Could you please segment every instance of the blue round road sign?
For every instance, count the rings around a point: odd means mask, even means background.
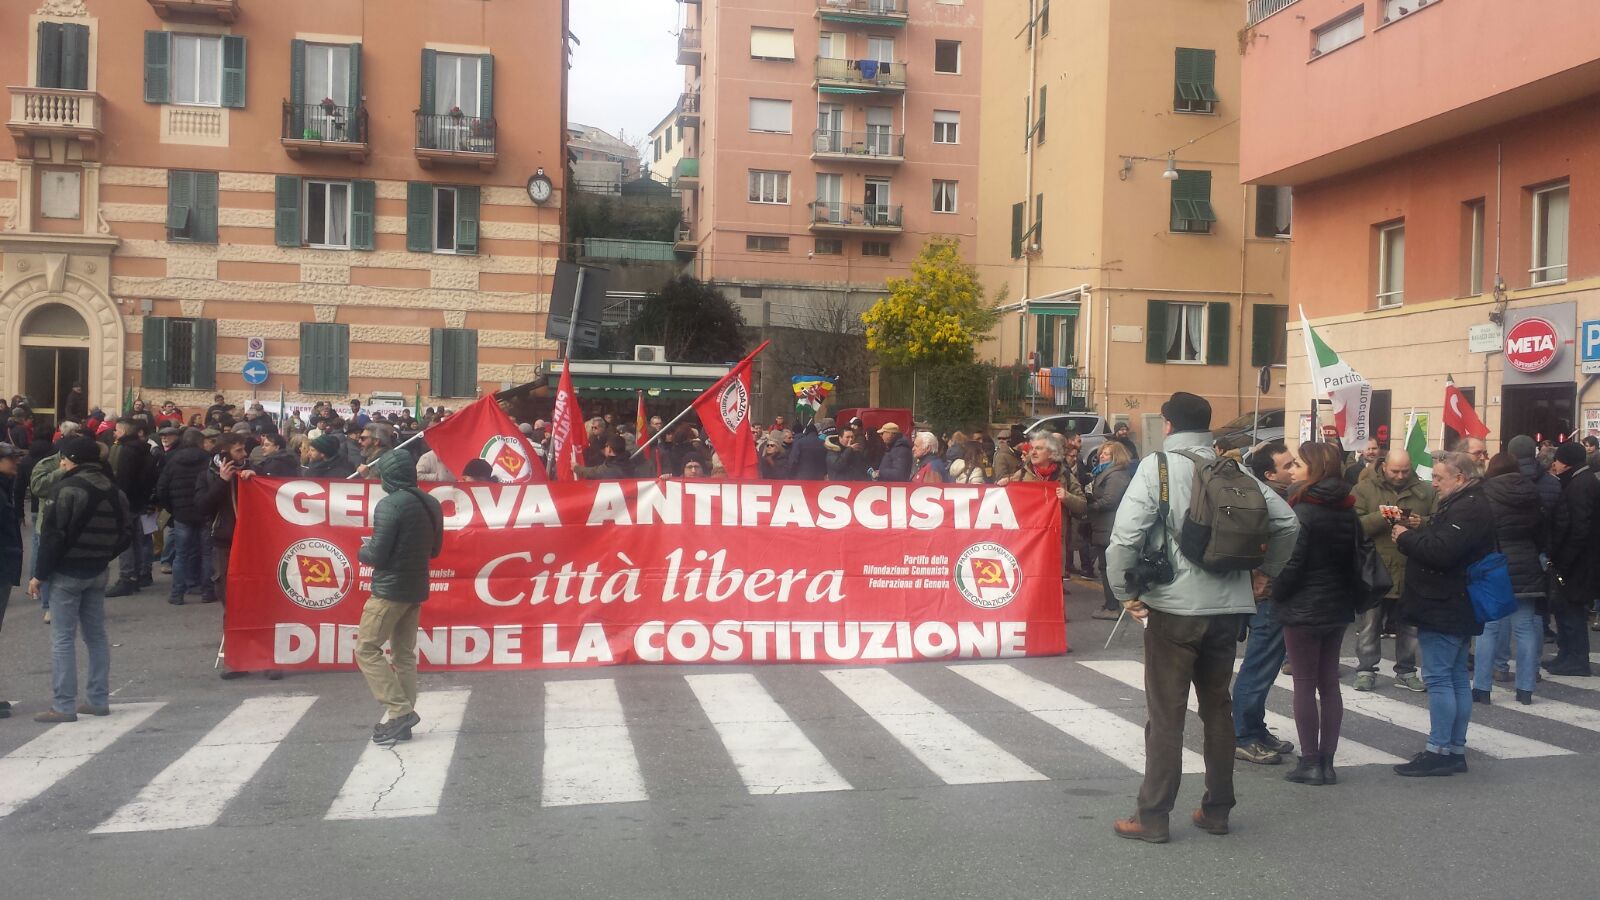
[[[251,385],[259,385],[265,382],[268,376],[268,368],[265,362],[260,360],[250,360],[245,363],[242,369],[242,374],[246,382]]]

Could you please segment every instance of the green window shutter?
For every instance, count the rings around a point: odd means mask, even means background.
[[[457,218],[456,227],[457,245],[456,249],[458,254],[477,254],[479,250],[480,212],[480,188],[476,186],[465,186],[456,188],[456,204]]]
[[[1274,187],[1259,185],[1255,188],[1256,194],[1256,201],[1255,206],[1256,216],[1254,233],[1257,237],[1266,238],[1276,238],[1276,230],[1278,190]]]
[[[440,397],[466,397],[475,395],[477,384],[477,356],[478,334],[475,329],[437,328],[431,330],[430,377],[430,393]]]
[[[214,390],[216,382],[216,319],[194,319],[193,324],[192,357],[192,388],[198,390]]]
[[[1043,211],[1044,193],[1036,194],[1034,211],[1033,244],[1042,250],[1043,242],[1042,230],[1043,224]]]
[[[407,250],[413,252],[431,252],[433,248],[432,243],[432,222],[433,186],[427,183],[411,182],[407,186]]]
[[[1026,202],[1021,202],[1012,205],[1011,254],[1012,259],[1021,258],[1023,238],[1026,227]]]
[[[368,180],[357,180],[352,183],[352,207],[350,237],[352,250],[375,250],[375,182]]]
[[[223,40],[223,62],[221,99],[223,107],[234,108],[244,108],[246,99],[246,38],[235,35],[224,35]]]
[[[362,44],[358,42],[349,45],[349,87],[350,105],[355,111],[363,107],[362,96],[362,78],[361,74],[362,64]]]
[[[481,83],[480,102],[480,116],[484,119],[492,119],[494,115],[493,109],[494,91],[494,57],[489,54],[483,54],[481,60],[480,79]]]
[[[190,239],[189,230],[193,214],[194,198],[194,172],[168,171],[168,200],[166,216],[167,240]]]
[[[1033,131],[1032,108],[1032,98],[1030,94],[1024,98],[1024,115],[1023,119],[1025,132],[1024,139],[1024,153],[1029,148],[1032,138]]]
[[[292,139],[302,139],[305,134],[305,112],[306,42],[302,40],[292,40],[290,56],[290,78],[289,95],[290,113],[289,134],[284,136]]]
[[[321,352],[321,333],[317,324],[302,322],[300,326],[300,344],[299,373],[300,391],[309,393],[321,392],[322,370],[326,364]]]
[[[1212,366],[1228,365],[1229,343],[1230,305],[1225,302],[1212,302],[1207,305],[1207,335],[1206,364]]]
[[[1039,91],[1037,117],[1037,123],[1035,127],[1035,140],[1038,145],[1044,143],[1046,132],[1046,86],[1040,86]]]
[[[1196,101],[1200,99],[1200,94],[1196,83],[1197,79],[1198,63],[1197,56],[1199,51],[1186,48],[1177,48],[1175,58],[1175,88],[1177,96],[1184,100]]]
[[[439,328],[431,328],[430,333],[430,395],[437,397],[449,396],[446,390],[447,348],[449,329]]]
[[[164,104],[170,100],[170,64],[171,50],[170,33],[162,31],[146,31],[145,37],[144,82],[144,99],[146,103]]]
[[[1168,313],[1168,301],[1147,300],[1146,352],[1146,363],[1164,364],[1167,360],[1167,340],[1166,329]]]
[[[330,374],[335,393],[349,393],[349,326],[342,324],[326,325],[330,333],[330,341],[333,345],[331,357],[333,370]]]
[[[1210,201],[1211,193],[1212,173],[1208,171],[1196,171],[1191,173],[1190,192],[1190,199],[1194,205],[1197,218],[1202,221],[1213,223],[1217,221],[1216,215]]]
[[[87,26],[75,24],[63,25],[62,38],[61,87],[76,90],[88,90],[89,45],[89,30]]]
[[[301,323],[300,389],[312,393],[346,393],[348,389],[349,350],[348,341],[348,326],[343,324]]]
[[[63,48],[63,24],[55,22],[40,22],[38,29],[37,86],[43,88],[60,88],[65,86],[61,83],[61,63]]]
[[[1273,343],[1271,329],[1273,307],[1262,304],[1252,305],[1251,344],[1251,366],[1259,367],[1271,364],[1271,351]]]
[[[170,388],[170,378],[166,355],[166,317],[146,315],[143,319],[142,356],[142,386],[149,388]]]
[[[476,329],[456,329],[456,344],[453,359],[453,375],[455,382],[456,396],[469,397],[476,395],[477,374],[478,333]]]
[[[436,109],[435,92],[436,64],[437,54],[434,50],[424,49],[421,53],[421,69],[420,112],[424,114],[434,114]]]
[[[275,229],[276,245],[286,247],[301,247],[301,180],[295,176],[278,175],[276,179],[276,206]]]
[[[194,242],[214,244],[218,242],[218,215],[219,199],[218,174],[214,172],[190,172],[194,200],[192,210],[191,237]]]
[[[1200,99],[1211,102],[1220,100],[1215,88],[1215,72],[1216,52],[1212,50],[1195,50],[1194,55],[1194,83]]]

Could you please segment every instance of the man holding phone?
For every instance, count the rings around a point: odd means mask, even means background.
[[[1394,449],[1389,452],[1376,476],[1361,480],[1353,492],[1355,508],[1366,536],[1374,542],[1393,582],[1393,587],[1383,602],[1358,616],[1356,647],[1359,664],[1354,686],[1357,691],[1370,691],[1376,688],[1378,666],[1381,656],[1381,636],[1385,616],[1391,613],[1404,589],[1406,563],[1392,536],[1393,525],[1415,529],[1426,523],[1434,513],[1437,498],[1433,487],[1418,478],[1409,454],[1404,449]],[[1425,692],[1426,688],[1417,672],[1419,646],[1415,626],[1396,623],[1395,686],[1416,692]]]

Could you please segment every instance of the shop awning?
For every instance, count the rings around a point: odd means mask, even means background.
[[[1025,305],[1025,312],[1031,315],[1040,316],[1064,316],[1077,317],[1080,313],[1080,303],[1057,303],[1037,301],[1031,301]]]
[[[858,88],[843,87],[823,85],[818,88],[819,92],[826,94],[855,95],[873,94],[878,92],[873,90]]]
[[[572,379],[575,390],[583,397],[615,398],[632,397],[639,391],[644,391],[648,397],[668,397],[685,401],[708,389],[731,369],[729,365],[578,360],[573,362]],[[504,393],[544,395],[553,394],[557,386],[564,363],[560,360],[541,364],[535,381]]]

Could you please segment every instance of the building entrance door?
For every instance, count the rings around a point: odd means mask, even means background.
[[[1500,432],[1502,443],[1519,434],[1526,434],[1538,440],[1560,441],[1563,437],[1572,435],[1576,428],[1575,384],[1570,382],[1550,385],[1507,385],[1502,388],[1502,418]]]
[[[38,429],[54,429],[65,417],[68,398],[75,384],[85,388],[84,411],[108,399],[92,396],[90,376],[89,329],[81,315],[68,306],[52,303],[40,307],[29,313],[22,326],[21,345],[21,391],[32,402]]]

